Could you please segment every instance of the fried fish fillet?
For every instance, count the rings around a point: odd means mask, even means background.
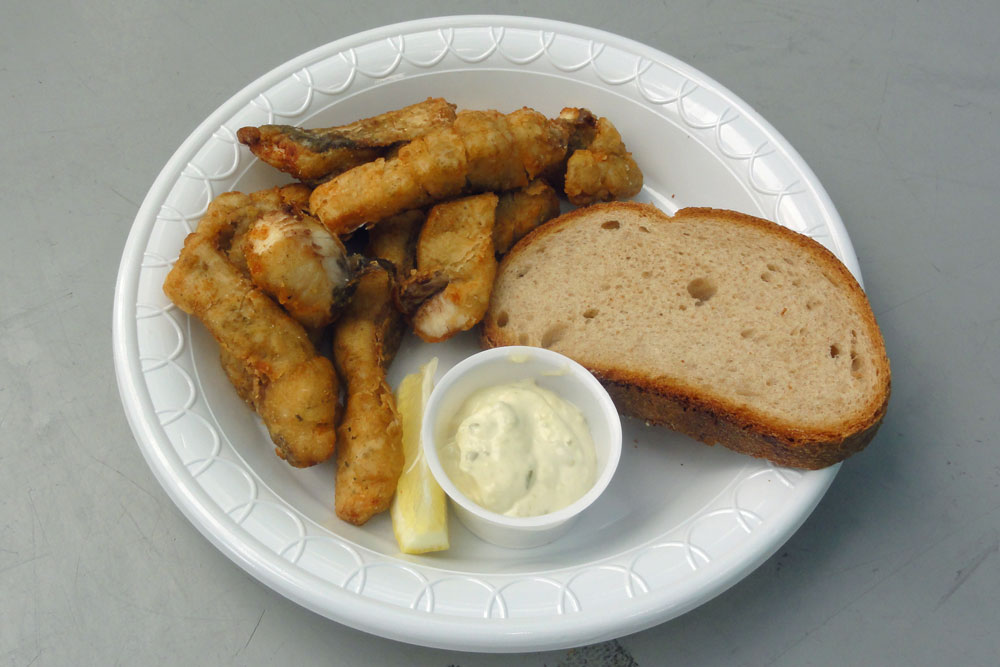
[[[225,249],[228,259],[245,275],[249,277],[249,270],[244,252],[243,237],[255,222],[268,213],[291,210],[298,211],[307,211],[309,199],[312,189],[300,183],[296,183],[280,187],[275,187],[246,194],[238,193],[227,193],[219,197],[220,206],[228,200],[228,214],[209,217],[205,215],[199,223],[199,229],[203,229],[206,234],[218,235],[220,248]]]
[[[556,190],[540,179],[535,179],[526,188],[501,193],[498,200],[492,237],[496,255],[504,255],[518,240],[543,223],[559,215],[560,205]]]
[[[415,333],[427,342],[439,342],[476,325],[482,318],[487,308],[497,267],[492,236],[498,197],[491,192],[441,203],[432,208],[423,227],[417,244],[416,269],[402,280],[397,298],[400,307],[408,316]]]
[[[248,271],[255,285],[280,303],[289,314],[312,332],[318,331],[332,322],[350,299],[360,267],[359,257],[349,255],[342,242],[315,219],[299,210],[285,209],[266,213],[253,222],[240,240]]]
[[[354,168],[317,187],[310,197],[310,210],[335,234],[342,235],[401,212],[467,193],[510,190],[526,186],[529,182],[565,159],[571,127],[568,122],[548,119],[538,112],[525,108],[506,115],[493,111],[460,111],[452,125],[420,137],[401,147],[395,157],[378,159]]]
[[[579,108],[564,108],[560,114],[560,119],[568,122],[572,128],[569,153],[564,178],[564,191],[571,203],[578,206],[584,206],[597,202],[631,198],[641,190],[643,182],[642,172],[626,148],[618,131],[608,119],[603,117],[597,118],[588,110]]]
[[[281,202],[281,192],[277,189],[255,198],[236,192],[221,194],[210,205],[195,231],[187,236],[177,261],[164,282],[164,292],[183,311],[198,318],[220,345],[223,367],[241,395],[261,416],[276,447],[276,453],[295,467],[311,466],[328,458],[334,453],[338,386],[335,370],[329,360],[317,354],[304,328],[257,288],[237,265],[227,257],[226,247],[241,227],[249,224],[260,215],[259,203],[270,198]]]
[[[387,368],[395,356],[403,335],[407,329],[407,324],[402,314],[395,305],[395,295],[399,278],[408,275],[414,267],[417,240],[426,217],[426,213],[418,209],[402,213],[385,220],[370,230],[369,235],[368,256],[388,262],[393,266],[392,284],[386,283],[380,295],[380,302],[387,304],[384,308],[390,312],[389,316],[383,319],[379,330],[382,342],[383,365]]]
[[[338,518],[360,526],[378,513],[388,509],[404,464],[401,425],[393,393],[385,378],[385,371],[398,345],[404,324],[393,303],[393,277],[387,269],[380,268],[361,275],[356,290],[346,310],[334,325],[333,350],[335,364],[346,385],[346,405],[338,431],[337,465],[335,491],[335,510]],[[371,239],[370,251],[404,270],[412,264],[412,240],[424,215],[416,211],[402,214],[384,222]]]
[[[238,130],[237,138],[261,160],[302,181],[312,183],[320,182],[354,167],[384,155],[388,147],[401,142],[409,141],[436,129],[450,125],[455,120],[455,106],[440,98],[429,98],[422,102],[345,125],[318,129],[306,129],[285,125],[263,125],[259,127],[244,127]]]

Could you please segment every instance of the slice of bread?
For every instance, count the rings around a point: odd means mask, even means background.
[[[702,208],[683,209],[670,217],[650,205],[619,202],[578,209],[541,226],[517,244],[501,263],[481,334],[483,346],[529,345],[550,348],[577,360],[601,380],[622,412],[674,429],[709,444],[716,443],[782,465],[813,469],[829,466],[864,448],[874,435],[886,411],[890,388],[890,370],[883,340],[865,294],[846,267],[818,242],[772,222],[731,211]]]

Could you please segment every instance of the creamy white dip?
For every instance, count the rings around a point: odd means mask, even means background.
[[[536,385],[532,379],[478,390],[467,399],[455,419],[454,435],[440,447],[439,456],[445,471],[461,492],[483,507],[498,513],[516,517],[539,516],[565,507],[584,495],[594,484],[596,473],[595,447],[585,419],[578,408],[552,392]]]

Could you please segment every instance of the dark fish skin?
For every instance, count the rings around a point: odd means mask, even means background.
[[[325,128],[306,129],[288,125],[268,125],[242,127],[237,132],[238,140],[249,147],[252,153],[263,161],[303,182],[314,185],[325,181],[351,168],[385,155],[398,145],[450,124],[455,120],[455,106],[440,98],[429,98],[425,101],[345,125]]]

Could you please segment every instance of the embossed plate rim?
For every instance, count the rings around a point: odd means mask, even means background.
[[[140,208],[123,252],[115,295],[113,326],[116,376],[128,420],[142,452],[162,487],[190,521],[219,549],[256,578],[288,598],[323,615],[356,628],[401,641],[462,650],[513,651],[549,649],[597,641],[640,630],[690,610],[731,586],[769,557],[806,519],[832,482],[840,466],[800,475],[797,482],[794,506],[775,513],[754,530],[741,549],[718,556],[691,577],[664,591],[655,589],[632,597],[618,615],[589,610],[539,618],[471,618],[406,608],[351,592],[346,582],[339,585],[319,577],[276,553],[235,521],[200,487],[169,441],[147,388],[139,351],[138,310],[139,271],[158,213],[185,167],[223,124],[264,92],[296,75],[302,69],[346,51],[397,36],[460,28],[523,29],[589,40],[670,66],[697,78],[698,84],[733,105],[769,139],[795,169],[819,207],[835,250],[860,280],[859,269],[842,222],[814,174],[780,135],[736,96],[700,72],[652,48],[610,33],[572,24],[524,17],[498,16],[456,16],[413,21],[370,30],[324,45],[281,65],[240,91],[199,125],[167,162]],[[407,561],[405,567],[428,572],[436,568]],[[779,210],[784,190],[776,196],[775,211]],[[632,585],[629,572],[625,572],[626,588]]]

